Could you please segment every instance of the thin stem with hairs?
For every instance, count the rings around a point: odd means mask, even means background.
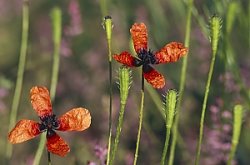
[[[143,118],[144,102],[144,80],[143,73],[142,71],[141,80],[142,78],[141,83],[141,101],[139,113],[139,124],[137,137],[136,148],[135,152],[133,165],[136,165],[137,163],[139,149],[140,141],[141,133]]]

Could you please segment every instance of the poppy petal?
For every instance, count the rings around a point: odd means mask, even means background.
[[[75,108],[69,111],[60,117],[58,119],[59,124],[59,128],[56,130],[65,131],[82,131],[86,129],[90,126],[91,122],[91,117],[90,112],[86,109],[79,107],[81,108]]]
[[[70,152],[70,149],[68,145],[59,135],[54,132],[52,136],[47,137],[47,141],[46,146],[47,146],[47,150],[52,153],[60,156],[63,157],[69,152]]]
[[[127,66],[130,67],[135,66],[135,62],[136,58],[132,56],[129,52],[123,51],[125,52],[123,52],[119,55],[117,54],[113,55],[113,58],[118,62],[122,63],[122,64]]]
[[[139,54],[140,51],[144,49],[145,50],[147,50],[147,47],[148,37],[146,25],[143,23],[135,23],[130,30],[130,31],[132,38],[134,46],[135,51]]]
[[[165,85],[165,80],[163,76],[164,75],[162,75],[153,68],[152,67],[148,65],[147,68],[147,70],[143,72],[143,75],[144,77],[147,81],[149,83],[155,88],[159,89],[164,87]]]
[[[188,48],[184,47],[185,46],[181,43],[175,42],[171,42],[165,46],[159,51],[155,53],[155,57],[158,64],[161,63],[175,62],[181,57],[182,57],[187,54],[188,50]]]
[[[42,87],[34,86],[30,91],[31,105],[32,103],[33,108],[37,113],[39,117],[48,116],[48,115],[52,115],[52,107],[49,92],[46,87]]]
[[[10,143],[14,144],[23,142],[33,138],[41,133],[39,129],[39,123],[36,122],[31,120],[20,120],[16,125],[11,131],[8,135],[8,139],[10,142]]]

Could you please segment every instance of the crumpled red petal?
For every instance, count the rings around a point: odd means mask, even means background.
[[[63,157],[69,152],[70,152],[70,149],[68,145],[59,135],[54,132],[53,136],[47,137],[47,141],[46,146],[47,146],[47,150],[52,153],[60,156]]]
[[[31,105],[32,103],[33,108],[37,113],[39,117],[47,116],[48,115],[52,115],[52,107],[49,92],[46,87],[42,87],[34,86],[30,91]]]
[[[171,42],[165,46],[159,51],[155,53],[155,57],[158,64],[161,63],[175,62],[180,58],[187,54],[188,50],[188,48],[184,47],[185,46],[181,43],[175,42]]]
[[[117,54],[113,55],[113,57],[116,61],[121,63],[129,67],[135,66],[134,65],[135,57],[134,57],[128,52],[125,51],[123,52],[119,55]]]
[[[163,75],[162,75],[153,68],[151,67],[152,68],[148,71],[143,73],[144,78],[146,79],[148,83],[149,83],[155,88],[160,89],[164,87],[165,85],[165,80]]]
[[[79,107],[81,108],[75,108],[69,111],[60,117],[58,119],[59,124],[59,128],[56,130],[65,131],[82,131],[86,129],[90,126],[91,122],[91,117],[90,113],[87,109],[83,108]]]
[[[11,131],[8,135],[8,139],[10,142],[10,143],[14,144],[23,142],[33,138],[41,133],[39,129],[39,124],[37,122],[30,120],[20,120]]]
[[[143,23],[135,23],[130,30],[130,31],[132,38],[134,46],[134,48],[137,54],[138,53],[142,50],[142,49],[147,50],[148,35],[146,25]]]

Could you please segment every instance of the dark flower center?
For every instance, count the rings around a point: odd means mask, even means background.
[[[136,63],[133,65],[137,66],[141,66],[141,65],[145,66],[151,64],[155,64],[156,62],[155,56],[154,55],[152,51],[150,50],[141,49],[138,54],[138,59],[136,59],[134,63]]]
[[[59,124],[57,119],[56,116],[57,115],[52,114],[54,115],[43,116],[45,117],[40,117],[41,122],[39,126],[40,131],[43,132],[47,130],[47,137],[50,136],[52,136],[55,132],[53,131],[59,128]]]

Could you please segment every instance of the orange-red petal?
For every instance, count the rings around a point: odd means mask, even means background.
[[[90,126],[91,122],[91,117],[90,113],[87,109],[83,108],[79,107],[81,108],[75,108],[69,111],[60,117],[58,119],[59,124],[59,128],[56,130],[65,131],[82,131],[86,129]]]
[[[151,67],[152,68],[148,71],[143,73],[144,77],[147,81],[149,83],[155,88],[159,89],[164,87],[165,85],[165,80],[163,76],[164,75],[162,75],[153,68]]]
[[[155,56],[157,63],[162,63],[175,62],[180,58],[187,54],[188,50],[188,48],[184,47],[185,46],[181,43],[175,42],[171,42],[165,46],[159,51],[155,53]]]
[[[37,122],[30,120],[20,120],[16,125],[11,131],[8,135],[8,139],[10,142],[10,143],[14,144],[23,142],[33,138],[36,136],[41,133],[39,129],[39,124]]]
[[[30,91],[31,105],[32,103],[33,108],[37,113],[39,117],[47,116],[48,115],[52,115],[52,107],[49,92],[46,87],[42,87],[34,86]]]
[[[147,50],[148,35],[146,25],[143,23],[135,23],[130,30],[130,31],[132,38],[134,46],[135,51],[138,53],[139,53],[141,49],[142,51],[142,49]]]
[[[69,152],[70,152],[70,149],[68,145],[59,135],[54,132],[53,136],[47,137],[47,142],[46,147],[47,145],[47,150],[52,153],[63,157]]]
[[[129,67],[135,66],[134,65],[135,57],[134,57],[128,52],[125,51],[123,52],[119,55],[117,54],[113,55],[113,57],[116,61],[121,63]]]

